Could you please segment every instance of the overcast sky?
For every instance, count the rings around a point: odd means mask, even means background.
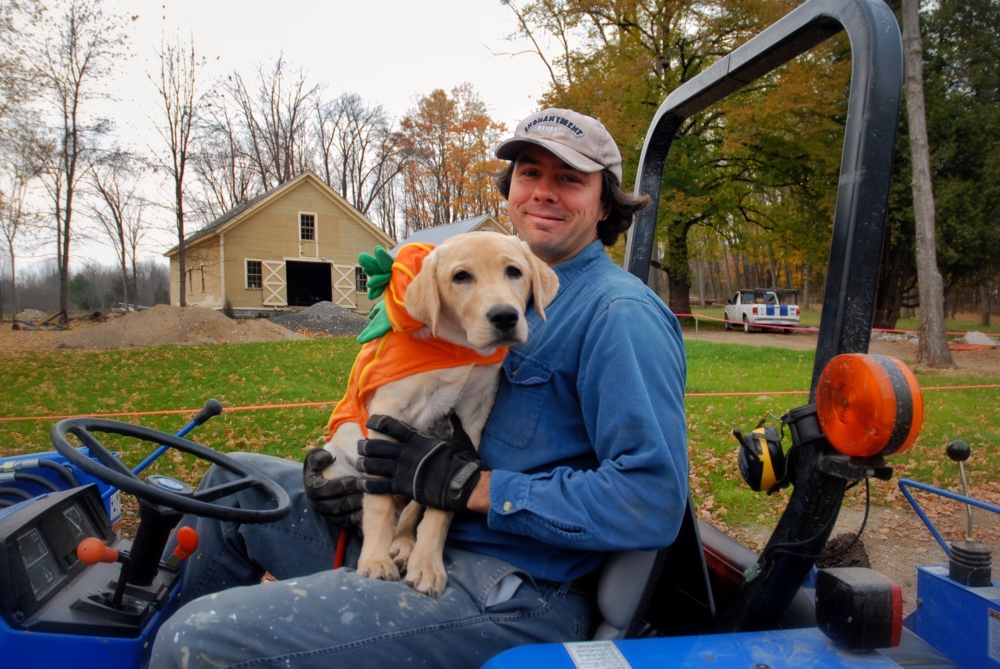
[[[262,2],[258,0],[105,0],[107,9],[136,19],[127,26],[133,57],[117,66],[111,89],[116,100],[109,102],[120,135],[141,150],[161,143],[150,118],[159,119],[155,89],[148,75],[159,71],[158,53],[163,33],[170,38],[193,36],[197,53],[209,60],[207,79],[238,71],[249,81],[253,80],[258,63],[267,71],[282,52],[289,66],[304,68],[310,83],[325,84],[330,99],[344,92],[357,92],[366,103],[383,105],[392,117],[399,118],[415,105],[415,100],[438,88],[446,90],[470,81],[495,118],[511,128],[537,107],[537,99],[545,88],[547,73],[538,56],[526,52],[526,41],[509,41],[516,28],[512,13],[496,0],[436,0],[432,3],[409,0],[306,1]],[[113,255],[79,238],[70,256],[80,262],[114,263]],[[146,250],[144,257],[157,257],[177,239],[157,234],[158,244]],[[27,263],[54,256],[54,243],[32,258],[22,257]]]
[[[535,108],[538,96],[543,90],[547,74],[538,56],[525,52],[525,43],[507,40],[516,29],[512,13],[496,0],[436,0],[432,3],[409,0],[366,0],[321,2],[297,0],[278,2],[211,0],[117,0],[124,13],[139,16],[129,31],[135,35],[131,48],[137,56],[129,66],[132,91],[146,103],[153,91],[145,72],[157,71],[160,34],[193,36],[197,52],[209,59],[213,74],[222,75],[238,70],[250,81],[257,63],[264,63],[265,71],[282,52],[290,65],[304,68],[311,82],[327,84],[330,98],[344,92],[356,92],[368,103],[380,103],[397,119],[414,106],[414,100],[438,88],[446,90],[470,81],[498,120],[511,127]]]

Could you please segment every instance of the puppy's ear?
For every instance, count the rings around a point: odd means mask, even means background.
[[[535,310],[542,319],[546,320],[545,309],[556,296],[559,286],[558,277],[552,268],[534,254],[526,242],[520,241],[531,270],[532,289]]]
[[[440,297],[436,277],[436,254],[431,252],[423,261],[420,271],[416,274],[407,289],[404,300],[406,311],[415,319],[428,326],[431,330],[432,334],[436,336],[438,319],[440,312]]]

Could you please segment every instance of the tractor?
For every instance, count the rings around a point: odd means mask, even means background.
[[[899,586],[873,570],[854,567],[817,569],[849,486],[892,477],[891,456],[915,440],[923,418],[922,398],[912,373],[894,359],[868,354],[902,84],[902,48],[898,24],[883,0],[809,0],[670,94],[655,113],[640,159],[636,192],[649,194],[654,205],[641,212],[627,238],[626,270],[648,281],[661,183],[670,146],[683,121],[844,30],[852,52],[852,77],[826,284],[809,400],[780,417],[792,440],[787,449],[773,427],[737,434],[740,471],[755,490],[791,489],[787,504],[767,544],[758,555],[698,517],[690,502],[677,541],[661,551],[611,554],[601,569],[597,595],[602,621],[590,642],[522,646],[499,654],[484,665],[492,669],[529,666],[594,668],[699,667],[797,667],[1000,666],[1000,591],[991,579],[990,548],[969,538],[947,545],[925,514],[921,514],[950,563],[918,568],[918,609],[904,620]],[[183,512],[245,522],[266,522],[288,512],[288,497],[279,487],[222,454],[183,438],[190,430],[222,409],[211,401],[177,436],[101,418],[67,418],[52,427],[53,452],[0,460],[0,494],[11,495],[0,509],[0,649],[7,666],[66,663],[82,669],[112,666],[129,669],[145,667],[157,629],[176,607],[181,561],[196,548],[197,538],[178,533],[175,552],[164,559],[164,549]],[[140,472],[170,447],[234,470],[240,480],[228,487],[195,491],[181,481]],[[152,455],[130,469],[94,435],[125,435],[157,445]],[[230,510],[213,502],[249,485],[265,490],[273,502],[264,511]],[[132,541],[116,532],[122,492],[138,497],[140,523]],[[920,513],[911,490],[921,490],[1000,513],[993,505],[906,479],[898,483]],[[971,450],[958,440],[949,445],[949,455],[960,464]]]

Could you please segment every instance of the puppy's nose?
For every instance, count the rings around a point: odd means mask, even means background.
[[[488,311],[487,316],[492,325],[502,332],[509,332],[517,326],[519,319],[519,312],[513,307],[505,305],[506,306],[495,306]]]

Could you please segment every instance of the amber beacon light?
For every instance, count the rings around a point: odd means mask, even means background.
[[[922,426],[924,410],[922,395],[915,376],[900,360],[888,356],[852,353],[835,356],[821,372],[815,396],[817,416],[823,432],[833,447],[846,455],[862,457],[900,453],[909,448],[915,440]]]

